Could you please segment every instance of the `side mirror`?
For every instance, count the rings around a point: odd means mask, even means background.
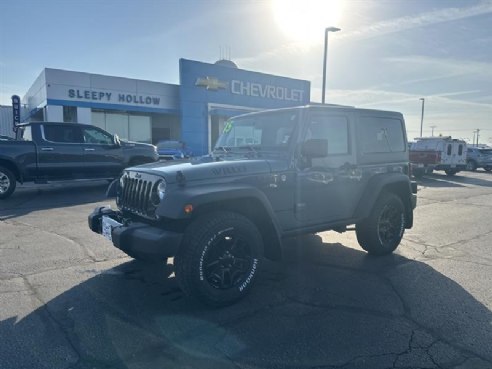
[[[302,144],[301,151],[302,156],[310,159],[315,158],[322,158],[328,156],[328,139],[309,139]]]
[[[113,137],[113,141],[114,145],[119,147],[120,145],[121,147],[121,142],[117,134],[114,134]]]

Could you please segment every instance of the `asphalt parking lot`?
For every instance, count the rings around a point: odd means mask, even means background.
[[[256,286],[245,300],[224,309],[211,309],[185,298],[175,284],[172,265],[149,265],[132,260],[87,228],[87,216],[94,207],[110,203],[105,197],[106,182],[72,183],[67,185],[27,186],[19,189],[11,198],[0,203],[0,368],[69,368],[78,369],[101,368],[373,368],[492,368],[492,173],[460,173],[453,179],[437,173],[420,181],[414,228],[406,232],[403,242],[394,255],[378,258],[369,256],[359,248],[354,234],[329,232],[286,240],[284,261],[280,263],[264,262]]]

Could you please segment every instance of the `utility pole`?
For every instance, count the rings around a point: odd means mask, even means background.
[[[476,132],[477,132],[476,137],[476,146],[480,145],[479,144],[479,135],[480,129],[477,129]]]

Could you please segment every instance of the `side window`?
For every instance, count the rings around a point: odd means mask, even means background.
[[[403,124],[401,120],[393,118],[365,117],[361,117],[358,129],[358,137],[361,144],[362,152],[367,153],[376,153],[399,152],[405,151],[405,141],[404,137]]]
[[[314,115],[311,120],[306,133],[305,140],[306,141],[310,139],[328,139],[328,155],[341,155],[349,153],[349,145],[348,122],[346,117],[342,116],[336,116]]]
[[[452,146],[453,145],[449,144],[447,146],[447,154],[448,156],[451,155],[452,151]]]
[[[458,150],[458,154],[460,157],[463,153],[463,146],[464,145],[460,144]]]
[[[43,125],[44,136],[45,140],[52,142],[59,143],[82,143],[82,137],[81,132],[79,127],[73,124],[69,124],[63,125]]]
[[[113,144],[113,137],[107,133],[99,130],[95,128],[83,128],[83,133],[84,143],[93,144],[102,144],[109,145]]]

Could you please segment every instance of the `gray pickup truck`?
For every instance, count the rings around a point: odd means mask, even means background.
[[[359,244],[370,254],[383,255],[393,252],[400,243],[405,229],[412,227],[417,187],[409,178],[409,156],[403,116],[399,113],[322,105],[284,109],[248,114],[228,120],[211,155],[195,159],[155,163],[125,170],[122,176],[110,186],[108,193],[116,195],[117,211],[107,207],[96,208],[88,218],[90,229],[105,236],[115,246],[134,258],[159,261],[173,256],[176,279],[185,293],[211,305],[226,305],[238,300],[248,292],[257,276],[262,257],[277,260],[282,256],[282,241],[285,237],[331,230],[340,232],[355,230]]]
[[[117,137],[93,125],[38,122],[19,125],[17,133],[18,139],[0,140],[0,200],[8,197],[14,192],[17,182],[28,182],[45,183],[49,181],[76,179],[115,178],[119,176],[125,167],[157,161],[158,156],[155,146],[148,144],[120,141]]]

